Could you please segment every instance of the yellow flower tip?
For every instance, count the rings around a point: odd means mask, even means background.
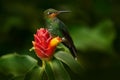
[[[36,42],[32,41],[32,44],[35,45],[35,43]]]
[[[56,37],[52,39],[51,38],[50,45],[51,46],[57,46],[61,41],[62,43],[62,39],[60,37]]]

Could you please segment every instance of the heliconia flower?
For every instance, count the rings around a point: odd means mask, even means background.
[[[48,59],[52,57],[56,48],[56,46],[63,40],[59,37],[57,37],[53,38],[50,33],[49,33],[47,29],[43,28],[39,28],[41,29],[38,29],[36,34],[34,34],[34,41],[32,41],[34,48],[35,52],[40,59],[44,59],[48,58]]]

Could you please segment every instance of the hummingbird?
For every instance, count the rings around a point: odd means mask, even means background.
[[[52,36],[52,37],[56,37],[57,36],[61,37],[63,41],[62,40],[63,45],[65,45],[70,51],[72,55],[76,60],[77,58],[77,53],[76,55],[77,51],[74,44],[72,39],[65,24],[57,17],[59,14],[64,13],[71,12],[69,11],[59,11],[51,8],[44,11],[44,17],[46,25],[46,27]]]

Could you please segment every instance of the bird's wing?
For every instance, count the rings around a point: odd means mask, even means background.
[[[65,42],[63,42],[64,45],[69,48],[73,56],[76,57],[76,55],[77,51],[75,47],[72,39],[68,31],[66,26],[65,25],[61,20],[59,23],[59,26],[61,27],[59,27],[61,31],[64,38],[65,38]]]
[[[59,24],[60,27],[59,27],[62,33],[62,34],[64,37],[66,39],[71,43],[73,44],[73,41],[69,33],[67,28],[63,22],[61,20]]]

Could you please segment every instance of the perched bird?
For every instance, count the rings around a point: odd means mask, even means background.
[[[70,36],[66,26],[65,25],[62,21],[57,18],[57,15],[61,14],[59,13],[71,12],[69,11],[59,11],[51,8],[44,11],[44,13],[45,23],[46,21],[46,27],[53,37],[59,36],[60,37],[64,40],[63,41],[62,43],[68,48],[69,48],[70,51],[73,57],[77,59],[76,51],[77,53],[77,51],[75,47],[72,39],[71,36]]]

